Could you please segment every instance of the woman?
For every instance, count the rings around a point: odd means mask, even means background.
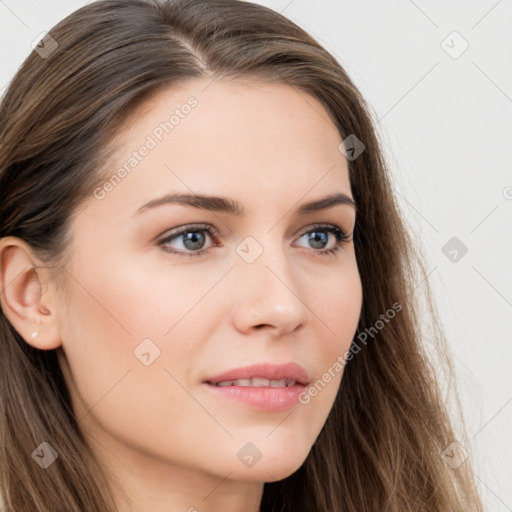
[[[192,1],[106,0],[81,8],[54,27],[19,69],[0,107],[0,205],[1,319],[1,493],[6,511],[297,511],[482,511],[462,438],[456,436],[425,346],[426,332],[421,332],[419,291],[424,290],[433,325],[437,326],[429,291],[421,258],[407,231],[393,195],[381,150],[364,99],[336,60],[298,26],[268,8],[235,0]],[[440,328],[427,334],[440,356],[435,371],[452,370]]]

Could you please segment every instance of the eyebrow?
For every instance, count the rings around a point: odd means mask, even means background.
[[[208,195],[186,194],[166,194],[168,195],[150,201],[146,203],[135,212],[134,215],[165,204],[180,204],[200,209],[225,213],[236,216],[245,216],[245,209],[240,203],[232,199],[221,197]],[[356,209],[355,200],[344,193],[335,193],[325,197],[302,205],[297,211],[298,215],[303,215],[327,209],[337,205],[347,205]]]

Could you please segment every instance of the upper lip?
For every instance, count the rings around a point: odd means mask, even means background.
[[[297,363],[276,364],[266,363],[261,363],[244,367],[229,370],[223,373],[209,378],[204,381],[208,383],[215,384],[224,381],[230,381],[240,379],[249,379],[255,377],[265,378],[271,380],[291,379],[301,384],[306,385],[309,381],[308,375],[305,369]]]

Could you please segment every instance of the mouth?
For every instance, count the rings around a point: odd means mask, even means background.
[[[297,404],[299,395],[304,391],[309,382],[309,378],[306,372],[300,365],[293,363],[278,365],[263,363],[261,364],[230,370],[214,377],[209,378],[202,383],[208,391],[214,393],[216,397],[221,397],[256,410],[270,412],[284,411]]]
[[[229,370],[218,375],[208,378],[205,382],[212,385],[228,386],[277,387],[290,387],[296,384],[307,385],[310,379],[305,369],[297,363],[275,364],[265,362],[244,367]]]
[[[296,381],[293,379],[286,378],[278,380],[271,380],[266,378],[258,377],[251,377],[253,378],[245,379],[227,380],[214,383],[206,381],[209,384],[220,387],[234,386],[247,387],[267,387],[280,388],[291,387],[295,385]]]

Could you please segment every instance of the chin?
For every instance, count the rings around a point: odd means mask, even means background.
[[[297,471],[302,465],[302,463],[294,465],[277,467],[270,465],[262,466],[258,469],[254,467],[245,471],[241,470],[234,472],[230,475],[230,479],[248,482],[276,482],[285,479]]]
[[[230,476],[231,479],[243,481],[250,481],[269,482],[278,481],[286,478],[296,472],[303,464],[306,459],[309,452],[304,454],[293,453],[294,449],[290,449],[290,453],[285,457],[261,457],[252,467],[242,468],[240,464]]]

